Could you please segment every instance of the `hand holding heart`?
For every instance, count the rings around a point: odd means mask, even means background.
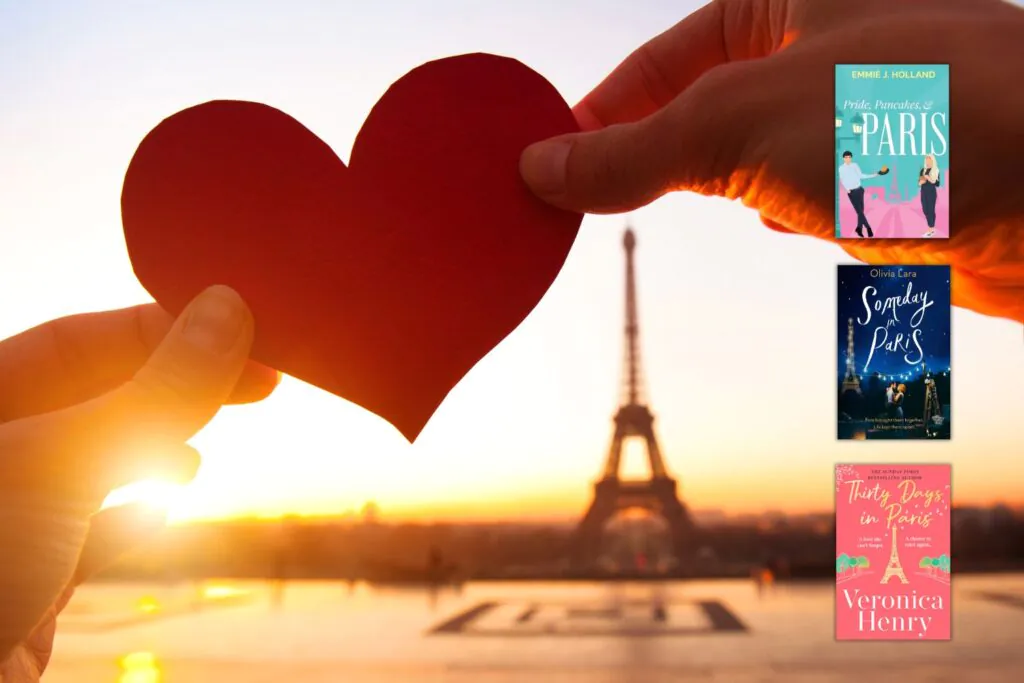
[[[946,263],[952,265],[952,303],[988,315],[1024,322],[1024,193],[1005,193],[1001,164],[992,162],[1020,149],[1020,121],[1024,116],[1024,93],[1015,74],[1024,72],[1024,9],[1001,0],[932,0],[922,3],[868,0],[852,3],[815,0],[714,0],[636,50],[573,109],[584,131],[530,147],[522,157],[523,174],[533,189],[554,205],[577,211],[608,213],[635,210],[672,191],[685,190],[743,200],[771,229],[834,240],[835,173],[833,111],[835,63],[856,63],[866,54],[876,64],[949,64],[951,75],[951,173],[965,181],[949,192],[950,240],[837,240],[838,245],[858,259],[871,264]]]
[[[115,558],[120,550],[155,530],[137,511],[94,513],[112,488],[153,475],[189,480],[198,466],[198,454],[184,443],[228,401],[259,400],[276,385],[278,373],[248,360],[249,354],[378,411],[413,439],[452,385],[527,315],[556,276],[574,240],[582,216],[547,206],[530,193],[518,175],[518,155],[530,142],[576,129],[570,109],[546,81],[514,60],[478,55],[427,64],[394,85],[375,108],[356,142],[351,167],[344,166],[326,145],[292,119],[266,105],[219,101],[188,110],[165,121],[143,141],[127,173],[122,199],[126,239],[137,274],[172,317],[156,304],[56,320],[0,342],[0,551],[16,560],[0,567],[0,678],[14,682],[38,681],[49,660],[56,618],[79,581]]]
[[[252,316],[237,294],[220,286],[202,293],[176,321],[155,305],[64,318],[42,325],[0,342],[0,552],[5,559],[0,565],[0,679],[6,683],[37,681],[49,657],[55,616],[78,583],[113,560],[126,547],[151,535],[164,521],[139,514],[139,510],[109,511],[94,515],[112,488],[145,478],[162,477],[188,482],[198,467],[198,454],[185,443],[227,402],[250,402],[267,396],[277,383],[277,373],[246,360],[252,340]]]
[[[85,572],[77,559],[98,564],[110,558],[88,543],[89,517],[110,487],[159,470],[190,478],[197,455],[183,444],[227,399],[250,400],[270,393],[277,374],[246,360],[246,354],[377,412],[413,440],[452,386],[531,311],[555,278],[575,238],[583,211],[625,211],[677,189],[744,198],[773,229],[831,235],[832,170],[808,161],[807,147],[830,150],[831,132],[813,102],[831,101],[829,72],[839,56],[870,53],[887,62],[950,62],[960,101],[975,102],[997,93],[1000,106],[963,109],[962,128],[978,132],[955,161],[970,182],[953,195],[956,232],[950,242],[878,246],[851,240],[843,248],[872,262],[918,261],[921,250],[942,249],[955,261],[954,303],[993,315],[1024,319],[1024,272],[1013,251],[1021,242],[1020,204],[1004,201],[997,216],[983,194],[1001,186],[994,165],[1023,112],[1021,92],[1009,78],[1020,69],[989,67],[1016,58],[1024,20],[1019,9],[995,0],[935,0],[915,9],[887,0],[864,0],[855,6],[806,0],[716,0],[636,52],[572,112],[550,84],[516,61],[474,54],[427,64],[398,81],[372,110],[346,165],[317,137],[283,112],[251,102],[213,102],[186,110],[161,123],[141,144],[124,181],[122,213],[129,252],[139,280],[176,321],[155,305],[55,321],[0,344],[0,493],[0,549],[15,560],[0,568],[0,679],[36,682],[48,659],[55,614]],[[852,12],[861,23],[877,16],[878,31],[848,31]],[[530,192],[516,170],[524,147],[554,137],[522,154],[522,174],[543,202]]]

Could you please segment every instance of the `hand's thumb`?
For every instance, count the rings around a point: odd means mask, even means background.
[[[159,432],[166,440],[175,441],[189,438],[211,418],[227,399],[238,380],[248,358],[253,336],[253,319],[247,307],[236,291],[224,286],[214,286],[205,290],[190,303],[178,318],[162,342],[131,381],[106,396],[107,421],[124,423],[123,416],[135,423],[142,414],[154,418]]]
[[[746,74],[754,71],[747,63],[725,65],[716,69],[714,77],[702,79],[661,110],[636,122],[613,125],[590,132],[568,134],[533,144],[524,151],[520,160],[520,173],[526,183],[538,197],[557,207],[584,213],[619,213],[642,207],[670,191],[684,189],[710,194],[727,194],[731,174],[739,167],[745,143],[754,134],[745,118],[752,108],[743,105],[740,66]]]
[[[147,469],[147,458],[161,460],[168,451],[168,444],[180,444],[190,438],[210,420],[228,398],[246,363],[253,338],[253,323],[251,314],[239,295],[227,287],[215,286],[206,290],[188,305],[147,362],[129,382],[103,396],[55,415],[56,433],[64,435],[64,457],[102,492],[123,484]]]
[[[536,143],[525,150],[520,160],[520,172],[525,182],[538,197],[557,207],[583,213],[612,213],[631,210],[651,202],[667,190],[663,187],[663,158],[648,120],[642,122],[615,125],[595,131],[571,134]]]

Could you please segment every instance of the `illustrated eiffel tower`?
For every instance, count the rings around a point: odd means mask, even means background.
[[[641,396],[642,387],[638,340],[639,334],[634,267],[635,234],[628,226],[623,241],[626,257],[625,340],[625,374],[621,404],[614,418],[615,429],[602,476],[595,484],[593,501],[577,529],[572,559],[575,567],[582,568],[592,565],[600,556],[604,526],[620,511],[639,507],[661,516],[669,524],[673,553],[682,564],[692,553],[692,519],[677,495],[677,483],[667,472],[653,428],[654,417]],[[630,481],[621,479],[619,474],[624,443],[627,438],[639,438],[645,443],[650,470],[650,479]]]
[[[880,582],[882,584],[888,583],[890,579],[894,577],[899,579],[902,584],[909,583],[902,568],[898,554],[897,537],[897,528],[895,525],[891,527],[892,537],[892,546],[891,555],[883,576]]]
[[[898,203],[904,199],[898,180],[899,174],[899,164],[897,160],[893,160],[890,170],[891,170],[892,178],[888,192],[886,194],[886,201],[889,203]]]
[[[856,372],[854,356],[854,322],[853,318],[848,318],[848,346],[846,356],[846,370],[842,386],[842,393],[849,391],[853,391],[859,394],[861,393],[860,382]]]

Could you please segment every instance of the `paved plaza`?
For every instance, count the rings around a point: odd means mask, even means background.
[[[209,582],[196,586],[90,585],[81,589],[61,620],[55,655],[45,683],[246,683],[286,681],[366,683],[503,683],[513,681],[612,683],[823,683],[860,681],[918,683],[998,683],[1024,680],[1024,576],[970,576],[954,579],[952,643],[836,643],[833,638],[833,587],[829,583],[775,586],[760,594],[751,582],[729,581],[660,584],[534,583],[478,584],[432,596],[426,591],[314,582],[295,582],[279,587],[263,583]]]

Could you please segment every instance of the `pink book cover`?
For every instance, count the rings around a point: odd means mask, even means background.
[[[951,636],[950,533],[951,469],[948,464],[907,465],[845,464],[836,466],[836,640],[949,640]]]

